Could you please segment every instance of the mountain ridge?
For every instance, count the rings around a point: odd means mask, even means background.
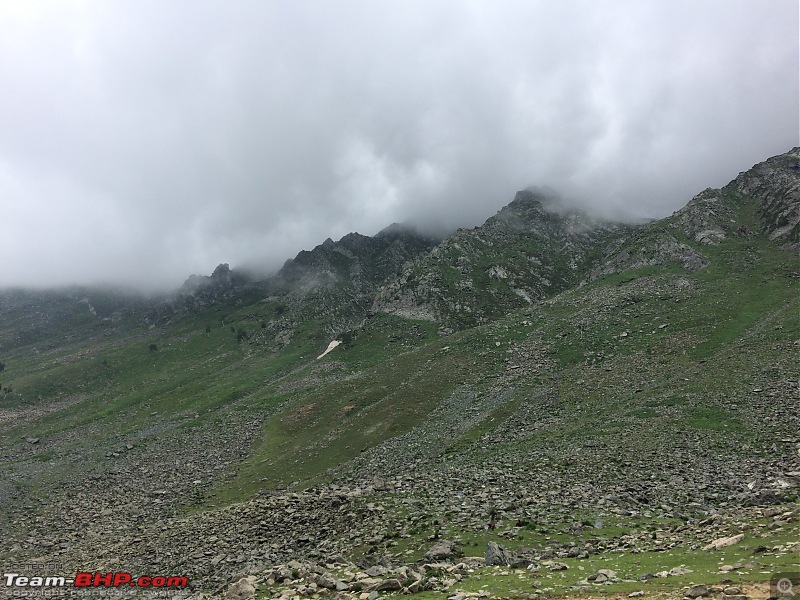
[[[595,219],[575,210],[554,211],[554,200],[526,189],[517,193],[513,201],[501,209],[481,226],[468,230],[460,230],[447,238],[419,263],[406,267],[400,277],[380,291],[372,310],[409,316],[414,315],[433,320],[441,320],[448,325],[457,327],[487,322],[493,314],[512,308],[519,308],[565,288],[595,259],[589,247],[609,235],[632,226]],[[510,251],[501,257],[494,257],[492,248],[502,245]],[[472,294],[476,287],[490,291],[487,296]],[[464,302],[451,301],[447,296],[457,296],[460,289]]]
[[[59,564],[67,572],[91,570],[182,574],[192,579],[191,598],[219,598],[242,577],[252,576],[259,597],[331,597],[353,600],[371,592],[521,598],[603,592],[661,597],[729,588],[763,589],[770,574],[794,569],[800,549],[800,427],[798,263],[792,223],[798,207],[796,149],[758,165],[724,188],[705,190],[668,218],[639,226],[608,224],[577,214],[548,212],[536,192],[522,191],[483,226],[458,232],[407,261],[421,246],[392,230],[381,241],[356,234],[325,242],[288,267],[290,283],[253,281],[233,286],[235,270],[222,265],[205,282],[221,293],[195,305],[180,299],[129,307],[113,296],[0,294],[0,525],[6,540],[0,559],[15,565]],[[400,273],[388,281],[362,263],[382,257]],[[374,305],[398,281],[411,300],[408,315],[392,296]],[[324,284],[296,292],[322,272]],[[320,359],[332,339],[342,343]],[[713,550],[723,537],[739,541]]]

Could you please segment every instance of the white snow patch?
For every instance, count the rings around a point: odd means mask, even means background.
[[[337,340],[332,340],[329,344],[327,348],[322,354],[317,357],[317,360],[321,359],[339,345],[341,344],[341,342]]]

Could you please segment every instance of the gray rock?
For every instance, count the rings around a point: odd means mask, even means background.
[[[385,575],[388,571],[388,569],[380,565],[373,565],[364,571],[368,576],[373,578],[378,577]]]
[[[378,578],[371,577],[367,577],[354,582],[353,588],[356,589],[357,587],[361,589],[367,590],[371,590],[377,588],[377,586],[381,584],[383,580]]]
[[[491,566],[496,565],[507,566],[516,560],[517,556],[511,551],[491,540],[487,545],[485,556],[485,566]]]
[[[406,590],[410,593],[416,593],[422,590],[422,581],[415,581],[413,582],[407,586]]]
[[[456,543],[446,540],[440,540],[428,550],[424,557],[425,562],[434,562],[449,561],[455,558],[462,557],[464,554]]]
[[[615,581],[617,580],[617,576],[615,572],[611,570],[605,569],[601,569],[596,573],[588,577],[588,580],[597,583],[603,583]]]
[[[742,592],[741,588],[736,586],[729,586],[723,589],[723,593],[727,596],[731,596],[740,595]]]
[[[697,598],[706,596],[711,595],[706,585],[699,584],[691,587],[684,593],[684,596],[690,598]]]
[[[527,568],[534,563],[532,561],[526,558],[517,556],[509,565],[510,567],[515,568]]]
[[[255,597],[256,588],[255,587],[255,576],[242,577],[239,581],[238,581],[230,586],[225,596],[225,600],[247,600]]]
[[[328,574],[317,575],[316,582],[317,586],[327,589],[332,590],[337,589],[337,580]]]
[[[718,550],[738,543],[744,539],[745,535],[744,533],[740,533],[740,534],[733,536],[716,539],[704,547],[703,549],[707,551]]]
[[[402,586],[399,580],[393,578],[384,580],[377,585],[374,589],[374,591],[394,591],[401,590]]]

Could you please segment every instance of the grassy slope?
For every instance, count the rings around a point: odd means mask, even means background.
[[[269,317],[269,306],[207,312],[164,329],[127,328],[121,334],[104,338],[84,315],[54,337],[92,335],[91,343],[68,343],[37,354],[27,345],[4,357],[7,367],[0,380],[15,389],[0,404],[4,409],[56,401],[54,410],[22,425],[5,423],[0,439],[4,447],[22,435],[44,437],[86,426],[100,435],[123,434],[149,425],[153,420],[178,422],[189,416],[201,420],[214,411],[237,405],[281,404],[275,418],[270,420],[243,471],[271,485],[310,478],[388,437],[412,428],[458,386],[475,383],[500,370],[506,345],[529,335],[545,340],[565,382],[559,389],[567,404],[580,405],[581,412],[592,412],[596,422],[612,413],[647,420],[659,406],[686,405],[686,398],[704,395],[703,403],[684,412],[677,424],[709,429],[742,427],[735,416],[725,414],[717,404],[735,380],[748,387],[763,366],[782,359],[782,345],[800,338],[797,304],[796,255],[771,247],[763,238],[732,239],[717,247],[698,247],[713,261],[710,267],[688,277],[676,270],[647,268],[608,277],[487,326],[437,340],[430,325],[378,315],[346,345],[329,357],[337,362],[328,384],[313,380],[305,390],[302,381],[327,340],[314,333],[313,322],[281,354],[265,353],[235,338],[237,329],[257,330],[261,319]],[[634,358],[657,371],[644,389],[631,390],[600,365],[621,365]],[[591,420],[582,420],[578,430],[597,433],[604,428]],[[240,499],[253,491],[254,485],[243,485],[241,494],[226,492],[228,500]],[[301,381],[290,395],[281,391],[293,380]],[[694,373],[688,381],[678,375],[684,371]],[[519,326],[520,319],[529,319],[533,326]],[[735,377],[719,377],[719,367]],[[614,298],[604,304],[597,301],[598,296]],[[715,369],[701,366],[713,358]]]
[[[328,341],[308,322],[282,353],[270,353],[249,340],[237,341],[238,329],[253,334],[275,309],[268,303],[223,307],[151,330],[132,321],[124,327],[101,325],[79,304],[67,310],[60,329],[48,331],[49,347],[22,339],[1,357],[7,366],[0,381],[15,390],[0,399],[2,415],[0,472],[26,494],[48,496],[61,482],[100,467],[100,457],[132,434],[165,436],[178,428],[219,428],[226,414],[244,411],[266,415],[262,428],[231,478],[221,480],[208,501],[212,506],[246,499],[261,489],[298,482],[308,485],[332,477],[337,467],[387,439],[420,426],[447,397],[466,387],[490,396],[500,386],[514,391],[440,450],[473,461],[528,452],[610,438],[622,455],[699,435],[720,452],[734,453],[744,446],[768,453],[777,438],[796,436],[797,414],[781,422],[770,413],[770,403],[751,402],[754,394],[796,373],[797,342],[800,338],[796,253],[775,248],[762,236],[749,236],[709,247],[684,240],[711,259],[711,266],[692,275],[670,267],[648,267],[604,278],[484,326],[439,339],[432,325],[378,314],[322,362],[312,359]],[[483,442],[525,406],[545,393],[554,393],[564,418],[532,435],[487,447]],[[509,362],[516,348],[528,342],[544,350],[546,368],[520,376]],[[644,571],[653,560],[666,568],[689,561],[698,569],[711,558],[683,550],[666,560],[667,555],[635,557]],[[3,336],[15,330],[23,316],[15,315],[3,322]],[[415,547],[431,533],[423,530],[406,547]],[[613,563],[623,573],[634,556]],[[791,398],[778,397],[775,406],[791,407]],[[20,441],[25,435],[41,438],[39,445]],[[468,538],[478,552],[486,540]],[[623,592],[639,585],[618,584]],[[742,221],[753,219],[743,207]],[[629,436],[634,431],[652,434]]]

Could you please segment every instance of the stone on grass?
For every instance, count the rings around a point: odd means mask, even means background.
[[[491,540],[487,545],[485,556],[485,566],[492,566],[497,565],[502,566],[508,566],[517,559],[516,555],[511,551]]]
[[[701,597],[708,596],[710,593],[706,585],[698,584],[690,587],[684,594],[687,598],[697,598]]]
[[[424,557],[425,562],[439,562],[451,560],[463,556],[463,553],[456,543],[446,540],[440,540],[428,550]]]
[[[718,550],[738,543],[743,540],[745,536],[743,532],[739,534],[734,536],[720,538],[713,541],[709,544],[702,548],[707,551],[714,550]]]

